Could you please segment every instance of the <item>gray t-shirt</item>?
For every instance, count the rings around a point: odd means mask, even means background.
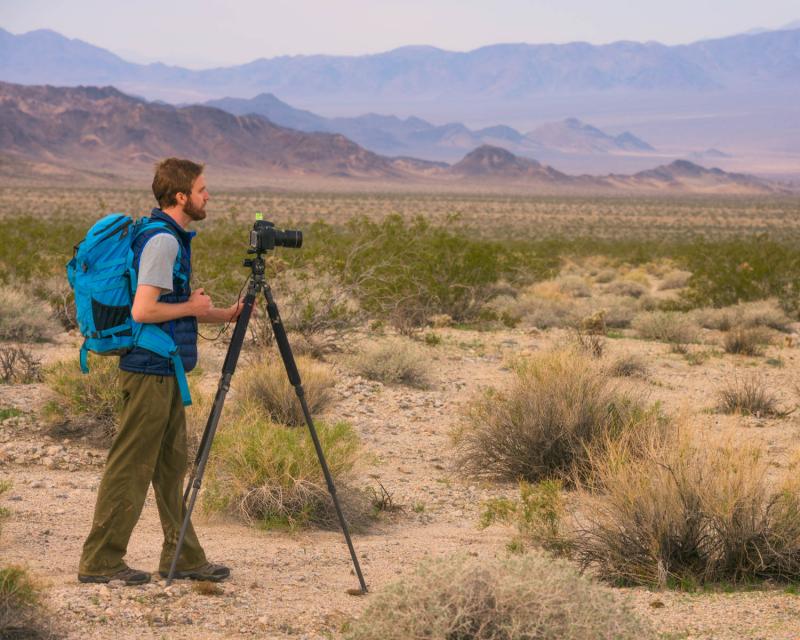
[[[178,240],[170,233],[159,233],[148,240],[145,245],[140,258],[138,277],[138,283],[158,287],[162,290],[162,294],[171,292],[173,287],[173,268],[179,249]]]

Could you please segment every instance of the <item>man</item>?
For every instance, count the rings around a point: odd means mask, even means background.
[[[172,363],[167,359],[138,347],[120,358],[120,374],[123,402],[120,427],[109,452],[104,474],[99,487],[92,528],[85,542],[79,566],[79,582],[104,583],[119,579],[127,585],[145,584],[152,578],[147,572],[129,568],[123,561],[131,533],[140,516],[149,485],[152,481],[164,537],[159,567],[162,577],[168,574],[185,511],[182,493],[187,463],[186,423],[184,410]],[[152,189],[160,208],[153,209],[151,218],[165,222],[169,228],[145,229],[133,243],[134,261],[138,283],[131,311],[135,322],[156,324],[174,338],[186,373],[193,369],[197,360],[197,322],[230,322],[240,314],[241,304],[237,303],[227,308],[215,308],[203,289],[190,290],[192,232],[187,230],[192,221],[204,220],[209,196],[202,166],[188,160],[169,158],[157,164]],[[175,577],[217,581],[228,578],[229,568],[208,562],[193,528],[189,525]]]

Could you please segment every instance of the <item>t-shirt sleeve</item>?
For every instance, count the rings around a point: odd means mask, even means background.
[[[159,287],[163,293],[171,292],[173,288],[173,268],[179,248],[177,239],[169,233],[161,233],[154,236],[147,241],[144,247],[140,258],[138,276],[138,284],[144,284]]]

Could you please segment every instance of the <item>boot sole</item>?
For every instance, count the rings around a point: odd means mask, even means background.
[[[108,576],[79,575],[77,580],[81,583],[90,584],[109,584],[113,579]],[[150,581],[150,576],[145,579],[131,580],[125,580],[117,579],[126,586],[137,586],[149,583]]]
[[[200,574],[192,572],[176,572],[173,578],[177,580],[188,579],[198,581],[221,582],[230,576],[230,572],[224,575],[218,575]],[[168,572],[159,572],[159,575],[164,579],[168,578]]]

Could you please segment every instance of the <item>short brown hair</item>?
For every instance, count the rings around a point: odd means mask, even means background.
[[[159,205],[163,209],[177,204],[176,194],[183,193],[189,197],[194,181],[203,173],[204,165],[185,159],[171,157],[163,160],[156,165],[155,173],[152,185],[153,193]]]

